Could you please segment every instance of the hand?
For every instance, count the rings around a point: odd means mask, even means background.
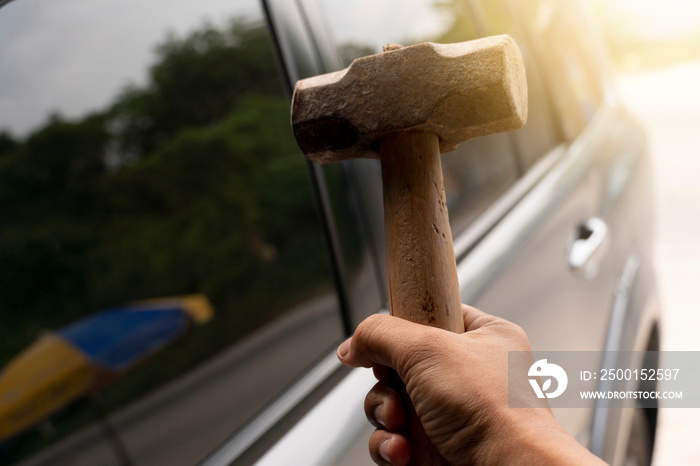
[[[556,421],[545,399],[539,408],[508,408],[508,351],[530,351],[530,344],[524,331],[516,325],[468,306],[462,306],[466,333],[459,334],[420,325],[387,315],[373,315],[359,325],[354,335],[339,347],[338,356],[343,363],[352,367],[372,367],[379,381],[366,397],[365,412],[371,423],[377,427],[370,439],[370,454],[377,464],[401,466],[408,464],[411,456],[411,440],[403,433],[408,411],[399,392],[402,382],[428,437],[449,464],[557,464],[603,464],[574,440]]]

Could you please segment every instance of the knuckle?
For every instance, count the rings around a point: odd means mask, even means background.
[[[369,391],[365,398],[364,405],[365,416],[370,423],[374,426],[378,428],[383,427],[379,419],[377,419],[376,411],[379,406],[383,403],[383,398],[381,394],[377,384]]]
[[[522,327],[514,323],[510,323],[511,332],[514,339],[519,342],[523,343],[527,342],[529,347],[529,340],[525,331]]]
[[[520,326],[514,323],[504,320],[502,322],[503,335],[513,346],[513,350],[526,351],[530,351],[530,344],[529,339],[524,329]]]
[[[378,314],[374,314],[363,320],[357,327],[353,336],[353,341],[363,347],[369,344],[374,340],[381,325],[384,317]]]

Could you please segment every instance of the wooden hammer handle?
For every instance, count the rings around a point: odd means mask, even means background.
[[[419,132],[401,132],[385,136],[381,142],[381,154],[385,216],[387,272],[391,314],[418,323],[461,333],[464,329],[457,272],[444,190],[438,137],[434,134]],[[411,440],[413,450],[410,464],[415,466],[447,464],[429,440],[405,390],[401,386],[409,412],[407,432]]]
[[[438,137],[434,134],[419,132],[403,132],[389,134],[381,140],[381,156],[384,200],[386,239],[386,254],[390,310],[393,315],[418,323],[461,333],[464,329],[457,272],[443,184]]]

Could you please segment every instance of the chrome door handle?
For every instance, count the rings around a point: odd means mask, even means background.
[[[576,271],[585,271],[586,265],[600,248],[607,234],[608,230],[606,223],[598,217],[592,217],[579,227],[577,237],[570,247],[568,259],[570,267]]]

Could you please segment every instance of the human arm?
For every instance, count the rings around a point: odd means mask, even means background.
[[[379,381],[366,397],[365,410],[368,418],[377,428],[370,438],[370,453],[377,464],[401,466],[409,463],[412,445],[404,430],[408,411],[398,390],[404,386],[428,437],[449,464],[561,464],[600,465],[605,464],[583,447],[558,424],[544,399],[538,408],[508,408],[508,351],[530,351],[530,344],[523,330],[516,325],[468,306],[462,306],[466,333],[457,334],[434,328],[422,326],[394,317],[382,315],[371,316],[359,325],[353,337],[339,347],[338,356],[344,364],[354,367],[373,367]]]

